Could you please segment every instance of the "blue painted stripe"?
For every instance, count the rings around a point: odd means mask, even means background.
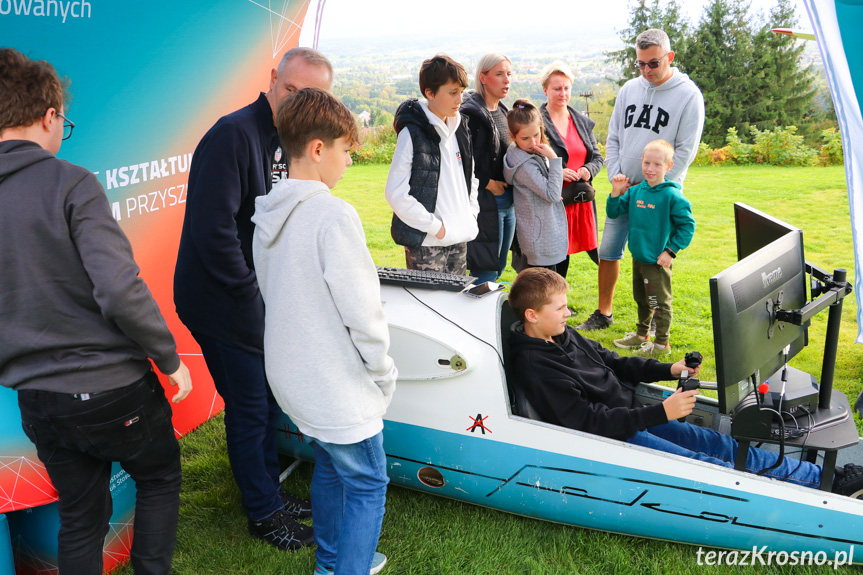
[[[702,545],[750,550],[754,546],[776,551],[824,551],[832,558],[837,551],[847,552],[850,545],[863,546],[863,521],[860,517],[834,510],[734,490],[667,475],[633,470],[628,468],[540,450],[400,423],[386,421],[384,431],[390,478],[395,484],[425,492],[529,517],[595,529]],[[431,487],[418,480],[418,472],[425,467],[432,467],[442,474],[445,483],[440,487]],[[310,458],[310,448],[293,436],[282,444],[287,452]]]

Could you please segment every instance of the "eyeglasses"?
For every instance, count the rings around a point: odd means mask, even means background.
[[[659,66],[662,61],[668,54],[667,52],[658,59],[654,59],[647,62],[636,61],[633,66],[638,69],[642,69],[646,66],[651,69],[655,69]]]
[[[64,120],[63,129],[64,129],[63,136],[62,140],[68,140],[71,136],[73,130],[75,126],[75,123],[71,121],[62,114],[57,111],[57,116]]]

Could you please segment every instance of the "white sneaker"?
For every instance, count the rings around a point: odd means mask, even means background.
[[[375,552],[370,571],[370,575],[374,575],[380,572],[384,567],[387,562],[387,557],[381,553]],[[315,569],[312,575],[334,575],[334,568],[328,568],[323,566],[319,563],[316,563]]]
[[[648,357],[657,357],[671,354],[670,343],[664,346],[655,344],[653,341],[647,341],[641,345],[641,348],[634,353],[637,355]]]

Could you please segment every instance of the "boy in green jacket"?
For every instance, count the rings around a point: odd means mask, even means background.
[[[635,353],[647,356],[667,355],[671,353],[669,338],[672,315],[672,261],[679,251],[686,248],[694,235],[695,225],[690,202],[684,197],[680,183],[664,180],[673,163],[674,148],[666,140],[654,140],[646,145],[642,154],[642,169],[645,179],[633,187],[626,176],[619,174],[612,179],[612,192],[607,199],[606,212],[610,219],[629,212],[629,249],[633,257],[633,295],[638,307],[637,333],[627,333],[625,337],[614,341],[615,345],[622,348],[641,348]],[[656,334],[652,342],[647,336],[653,316],[656,320]]]

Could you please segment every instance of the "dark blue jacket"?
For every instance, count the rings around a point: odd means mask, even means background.
[[[264,306],[259,290],[252,257],[253,216],[256,197],[267,194],[272,186],[271,171],[279,141],[268,100],[262,92],[256,102],[221,118],[205,135],[197,147],[191,163],[185,215],[174,278],[174,300],[178,316],[190,331],[202,333],[253,352],[263,353]]]

